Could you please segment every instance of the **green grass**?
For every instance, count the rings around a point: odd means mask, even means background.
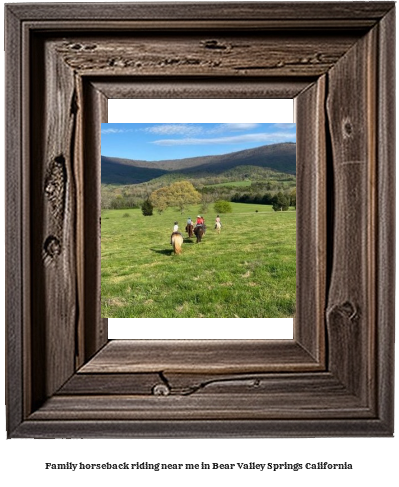
[[[218,317],[222,318],[235,317],[243,318],[260,317],[289,317],[295,314],[296,264],[295,252],[296,211],[274,212],[270,206],[232,203],[233,212],[221,216],[223,227],[219,236],[213,228],[215,213],[211,207],[204,215],[207,225],[207,232],[201,244],[196,244],[194,239],[189,239],[184,231],[185,223],[188,215],[194,219],[199,212],[199,207],[191,207],[182,215],[176,209],[169,209],[162,215],[155,214],[145,218],[138,209],[126,210],[106,210],[102,212],[101,269],[102,316],[123,318],[132,317]],[[182,255],[173,255],[169,237],[176,219],[185,238]]]
[[[250,187],[252,183],[252,181],[248,180],[244,180],[240,181],[233,181],[221,183],[211,184],[206,185],[205,187]]]

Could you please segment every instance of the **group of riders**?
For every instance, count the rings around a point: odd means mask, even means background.
[[[203,235],[205,235],[206,231],[206,227],[205,222],[203,216],[199,215],[198,214],[196,221],[195,227],[202,227],[203,231]],[[179,234],[183,237],[182,233],[179,230],[178,223],[176,220],[174,223],[173,231],[171,237],[171,245],[172,243],[172,236],[175,234]],[[190,216],[187,220],[186,226],[186,230],[190,235],[189,229],[190,227],[194,228],[194,224]],[[221,227],[221,225],[220,217],[218,214],[215,220],[215,229],[218,222]]]

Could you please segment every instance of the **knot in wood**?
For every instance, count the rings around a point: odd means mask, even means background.
[[[65,191],[67,179],[66,166],[64,155],[59,155],[53,160],[48,169],[44,187],[44,192],[51,206],[51,211],[52,215],[56,221],[56,224],[60,227],[62,224],[62,219],[64,214],[65,202]]]
[[[165,384],[157,384],[152,388],[153,395],[162,396],[166,396],[170,394],[170,390],[168,386]]]
[[[328,320],[334,319],[334,314],[336,318],[337,316],[344,318],[348,322],[353,323],[357,323],[359,316],[359,311],[357,307],[352,303],[346,300],[344,303],[337,305],[332,306],[328,312]]]
[[[44,250],[47,256],[48,256],[52,258],[60,254],[61,252],[61,244],[59,240],[54,236],[49,236],[46,240],[44,244]]]
[[[356,307],[350,302],[346,301],[338,307],[338,308],[341,313],[342,314],[346,316],[346,318],[352,321],[356,319],[358,315]]]
[[[48,181],[45,188],[45,192],[50,199],[55,192],[56,191],[56,187],[53,181]]]
[[[228,48],[225,45],[221,44],[216,40],[206,40],[202,42],[202,45],[207,49],[224,50]]]
[[[89,51],[95,50],[97,47],[97,45],[95,44],[88,44],[84,46],[84,50]]]
[[[352,136],[353,132],[353,126],[350,120],[346,119],[343,123],[343,136],[347,138]]]

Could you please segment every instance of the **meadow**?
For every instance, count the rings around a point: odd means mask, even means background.
[[[169,318],[173,317],[184,318],[265,318],[270,317],[281,318],[292,317],[295,313],[296,271],[296,213],[293,209],[283,212],[274,212],[271,206],[232,203],[233,212],[221,215],[222,231],[218,235],[214,229],[215,213],[211,204],[206,213],[202,213],[207,224],[207,233],[199,245],[184,232],[187,217],[195,218],[199,212],[199,207],[191,206],[182,215],[178,209],[169,208],[161,215],[154,211],[154,216],[143,217],[140,209],[116,210],[103,210],[101,224],[101,309],[103,317],[114,318]],[[184,236],[183,251],[182,255],[174,255],[169,241],[176,220]]]
[[[232,187],[236,188],[245,187],[250,187],[253,181],[249,180],[244,180],[242,181],[230,181],[220,183],[212,184],[205,185],[205,187]]]

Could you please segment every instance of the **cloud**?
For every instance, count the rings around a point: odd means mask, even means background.
[[[133,132],[133,129],[120,129],[112,128],[108,128],[106,129],[102,129],[101,132],[102,135],[112,134]]]
[[[222,123],[215,126],[205,131],[206,134],[218,134],[231,132],[246,131],[254,129],[262,125],[258,123]]]
[[[163,124],[161,125],[157,125],[149,127],[142,129],[144,132],[159,135],[178,135],[189,136],[198,135],[204,132],[202,126],[187,124]]]
[[[258,123],[229,123],[225,124],[222,124],[221,128],[222,127],[228,130],[238,131],[241,130],[248,130],[253,129],[261,125]]]
[[[164,146],[189,145],[205,145],[228,144],[253,143],[277,143],[285,141],[293,141],[296,135],[283,132],[277,132],[273,133],[245,134],[235,136],[210,138],[195,138],[173,139],[164,139],[153,141],[152,143],[157,145]]]
[[[226,123],[215,126],[208,128],[208,124],[201,125],[195,124],[162,124],[156,125],[142,129],[144,132],[157,135],[163,135],[167,136],[174,135],[179,135],[188,137],[192,136],[210,134],[217,134],[225,132],[238,131],[251,130],[261,125],[258,123]]]
[[[296,128],[296,124],[294,123],[277,123],[273,125],[275,126],[274,127],[279,129],[286,130],[291,130]]]

